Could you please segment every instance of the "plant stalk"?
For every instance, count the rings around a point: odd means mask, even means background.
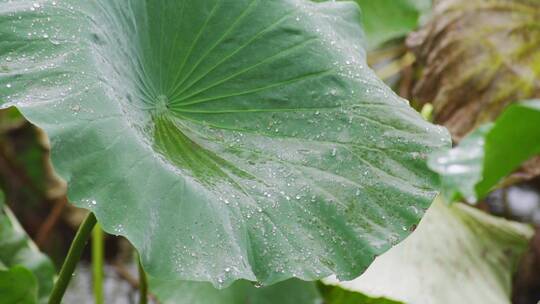
[[[93,287],[94,298],[95,304],[104,304],[103,282],[104,274],[103,270],[104,264],[104,233],[99,224],[96,224],[92,232],[92,265]]]
[[[147,278],[141,263],[140,256],[138,258],[138,262],[139,282],[140,300],[139,304],[147,304],[148,302],[148,287]]]
[[[72,277],[72,275],[82,255],[86,242],[87,242],[92,230],[96,223],[96,219],[94,213],[89,213],[79,228],[71,245],[65,260],[60,271],[59,276],[54,286],[48,304],[60,304],[69,283]]]

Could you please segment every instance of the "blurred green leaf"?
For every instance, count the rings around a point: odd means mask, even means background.
[[[150,290],[155,294],[162,304],[238,304],[242,303],[259,304],[297,304],[320,303],[322,299],[314,282],[308,282],[292,279],[271,286],[256,288],[252,283],[245,281],[239,281],[227,288],[219,290],[213,287],[211,283],[167,281],[160,280],[153,278],[149,278]]]
[[[360,292],[373,296],[382,296],[412,304],[450,304],[463,303],[486,304],[510,304],[512,277],[533,233],[533,229],[529,226],[509,221],[489,215],[479,210],[460,203],[449,205],[438,198],[428,211],[415,232],[407,239],[376,259],[364,274],[353,281],[337,283],[333,280],[325,280],[329,283],[337,284],[347,290]]]
[[[456,200],[462,197],[473,203],[483,197],[506,176],[521,165],[525,161],[536,155],[540,154],[540,100],[533,100],[511,105],[494,123],[482,127],[463,139],[457,147],[445,152],[437,152],[429,157],[429,167],[440,174],[445,197],[450,200]]]
[[[437,152],[430,156],[428,163],[431,169],[440,174],[440,181],[442,193],[446,201],[451,202],[457,201],[463,198],[469,202],[475,202],[477,198],[476,185],[481,179],[484,156],[484,148],[485,136],[492,129],[492,124],[488,124],[479,128],[463,139],[457,146],[450,150],[446,151]]]
[[[252,282],[240,281],[225,289],[217,289],[208,283],[179,281],[166,281],[150,278],[150,287],[152,292],[162,304],[242,304],[246,303],[253,304],[315,304],[319,303],[332,304],[397,304],[402,303],[382,298],[372,298],[357,292],[352,292],[339,287],[320,283],[291,279],[266,287],[255,287]]]
[[[38,287],[36,278],[32,272],[24,267],[20,266],[15,266],[8,270],[0,270],[0,303],[5,304],[36,304],[38,295]]]
[[[25,123],[25,120],[21,113],[14,107],[9,107],[11,108],[4,109],[0,109],[0,134],[1,134],[10,129],[20,126]]]
[[[430,1],[414,0],[355,0],[360,5],[362,12],[362,21],[366,36],[368,50],[374,49],[393,39],[406,36],[410,32],[416,29],[419,25],[422,14],[429,10],[430,5]]]
[[[5,276],[14,275],[19,279],[27,278],[28,276],[24,271],[17,269],[12,273],[11,268],[18,266],[26,268],[35,276],[36,285],[38,303],[46,303],[49,294],[52,288],[55,271],[54,267],[48,258],[40,252],[26,234],[9,209],[4,204],[4,197],[0,191],[0,264],[10,271],[4,274]]]
[[[318,287],[321,292],[324,299],[324,304],[398,304],[403,303],[396,301],[392,300],[381,297],[377,297],[373,298],[365,295],[361,293],[341,288],[340,286],[334,285],[326,285],[321,283]]]

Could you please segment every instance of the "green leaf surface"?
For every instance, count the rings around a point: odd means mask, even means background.
[[[166,281],[150,278],[150,288],[162,304],[212,304],[216,303],[225,304],[238,304],[242,303],[259,304],[313,304],[322,302],[322,298],[314,282],[307,282],[293,279],[278,283],[271,286],[258,288],[254,287],[252,283],[245,281],[239,281],[227,288],[220,290],[215,288],[209,283],[190,282],[186,281],[182,282]]]
[[[16,266],[8,270],[0,270],[0,303],[5,304],[36,304],[37,302],[38,286],[36,278],[31,271],[21,266]]]
[[[373,298],[365,295],[362,293],[349,290],[339,287],[341,286],[319,284],[319,289],[323,296],[325,304],[399,304],[403,302],[395,301],[381,297],[377,297]]]
[[[365,31],[368,49],[374,49],[393,39],[406,36],[410,32],[416,29],[419,25],[422,15],[430,8],[430,1],[418,0],[356,0],[362,11],[362,19]]]
[[[451,202],[457,201],[463,198],[470,202],[475,202],[477,198],[476,185],[482,177],[484,154],[485,135],[491,130],[493,124],[488,124],[479,128],[463,139],[457,146],[450,150],[437,152],[430,156],[428,163],[431,169],[440,174],[440,180],[442,193],[446,201]]]
[[[18,285],[23,280],[29,286],[23,286],[13,289],[12,295],[16,297],[25,290],[36,290],[36,295],[29,298],[34,298],[34,304],[36,299],[41,303],[46,303],[49,294],[52,288],[55,271],[54,267],[50,261],[45,255],[41,253],[28,237],[9,209],[4,204],[4,197],[0,191],[0,265],[3,270],[0,275],[0,300],[3,300],[3,288],[12,289],[8,284],[11,276]],[[20,303],[33,303],[24,301]]]
[[[377,256],[408,235],[436,194],[435,177],[427,168],[425,155],[450,144],[446,130],[429,124],[378,79],[365,63],[358,7],[350,2],[315,3],[301,0],[108,1],[58,0],[54,1],[0,0],[0,61],[5,65],[0,76],[0,101],[17,106],[28,119],[45,130],[51,139],[53,167],[69,183],[69,197],[76,205],[94,211],[106,232],[125,236],[139,249],[146,271],[159,279],[207,281],[223,288],[239,278],[269,284],[293,277],[310,280],[336,273],[343,278],[355,278]]]
[[[328,279],[328,283],[338,284],[344,289],[361,292],[373,296],[383,296],[412,304],[447,304],[464,303],[487,304],[509,304],[512,288],[512,277],[521,257],[528,247],[528,242],[533,234],[533,229],[529,226],[495,217],[461,203],[448,205],[439,198],[428,211],[418,227],[410,237],[377,259],[362,276],[352,281],[338,283]]]
[[[321,303],[332,304],[397,304],[402,303],[382,298],[372,298],[357,292],[352,292],[333,285],[325,285],[321,283],[303,281],[296,279],[291,279],[266,287],[258,287],[248,281],[238,281],[226,289],[217,289],[208,283],[181,281],[165,281],[149,277],[151,291],[161,303],[166,304],[238,304],[248,303],[253,304],[317,304]]]
[[[463,197],[472,203],[483,197],[506,176],[530,158],[540,154],[540,131],[538,127],[540,120],[540,100],[533,100],[511,105],[494,123],[482,127],[470,134],[456,147],[446,152],[438,152],[430,156],[429,167],[441,175],[441,181],[447,198],[454,200]]]

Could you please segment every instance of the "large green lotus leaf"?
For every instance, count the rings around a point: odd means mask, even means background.
[[[21,266],[16,266],[8,270],[4,270],[0,269],[0,303],[7,304],[36,304],[37,302],[38,285],[35,277],[31,271]]]
[[[46,303],[49,294],[52,289],[55,270],[51,262],[45,255],[40,252],[34,244],[28,237],[9,209],[4,204],[4,198],[2,192],[0,192],[0,268],[4,269],[0,274],[0,304],[4,297],[3,289],[13,289],[12,297],[24,294],[28,291],[35,289],[36,293],[34,296],[28,295],[41,303]],[[15,288],[14,285],[28,285]],[[12,286],[12,282],[19,282]],[[23,303],[31,303],[29,302],[20,302]]]
[[[483,197],[506,176],[530,158],[540,154],[540,131],[538,127],[540,120],[540,100],[533,100],[511,105],[493,124],[486,125],[473,132],[463,140],[458,146],[446,152],[437,152],[430,156],[429,165],[433,170],[439,173],[446,197],[453,200],[463,197],[472,202]]]
[[[374,296],[383,296],[412,304],[447,304],[464,303],[487,304],[509,304],[512,288],[512,277],[533,233],[533,229],[529,226],[495,217],[461,203],[453,204],[449,206],[441,199],[436,199],[416,230],[409,238],[378,258],[363,275],[353,281],[337,283],[330,279],[326,282],[337,284],[346,289]]]
[[[126,236],[141,253],[143,264],[150,275],[164,279],[207,281],[224,288],[238,278],[269,284],[293,277],[310,280],[336,273],[343,278],[355,278],[378,255],[409,234],[435,196],[435,178],[427,169],[425,155],[450,143],[445,130],[427,123],[366,67],[357,4],[346,2],[315,3],[301,0],[211,0],[189,1],[169,0],[93,1],[61,0],[50,1],[0,0],[0,98],[5,106],[16,105],[28,119],[46,131],[50,138],[54,168],[69,183],[69,200],[95,213],[106,232]]]

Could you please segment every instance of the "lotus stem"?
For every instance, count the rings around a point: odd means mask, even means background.
[[[93,284],[93,288],[94,300],[96,304],[104,304],[103,281],[104,275],[103,271],[104,263],[104,233],[99,224],[96,224],[92,232],[92,266]]]
[[[139,282],[140,300],[139,304],[147,304],[148,302],[148,287],[147,278],[141,263],[140,256],[138,256],[138,262]]]
[[[97,221],[95,216],[93,213],[89,213],[79,228],[71,245],[66,258],[63,264],[49,300],[48,304],[60,304],[71,279],[74,271],[80,259],[86,244]]]

